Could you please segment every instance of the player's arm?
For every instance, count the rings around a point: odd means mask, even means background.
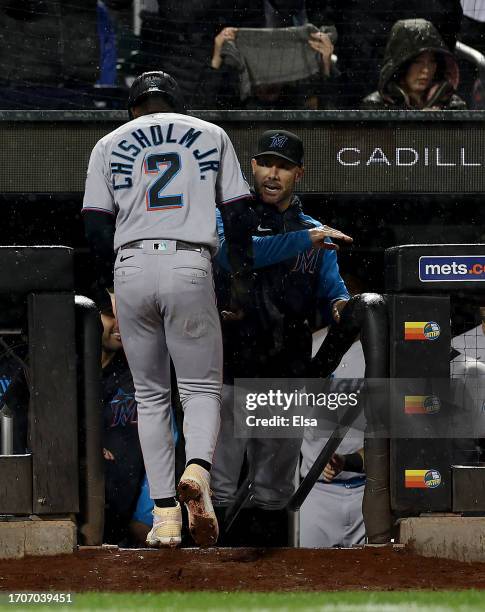
[[[113,285],[113,271],[115,256],[113,245],[115,229],[115,209],[112,185],[104,165],[103,142],[99,141],[92,151],[88,167],[82,211],[86,238],[94,259],[94,263],[97,285],[103,289],[111,289]]]
[[[251,305],[252,283],[253,255],[252,233],[254,222],[254,213],[251,207],[252,199],[248,185],[242,173],[236,154],[227,134],[221,129],[221,155],[219,169],[216,184],[216,201],[221,215],[227,246],[227,256],[231,271],[231,291],[235,308],[247,308]]]
[[[319,272],[317,292],[317,297],[326,303],[328,311],[326,314],[328,321],[334,320],[338,322],[340,318],[340,314],[347,301],[350,299],[350,295],[340,274],[338,264],[336,251],[329,250],[324,252],[323,259]],[[330,237],[325,239],[329,241]]]
[[[272,236],[252,236],[253,258],[253,267],[255,269],[281,262],[309,249],[312,245],[310,230],[301,230],[284,234],[279,234]],[[219,250],[216,258],[218,263],[223,269],[227,270],[231,269],[229,262],[227,246],[221,214],[218,209],[216,215],[217,225],[217,229],[219,240]]]
[[[319,248],[333,250],[339,248],[335,244],[326,240],[330,233],[335,233],[340,237],[350,238],[328,226],[319,226],[310,229],[300,230],[268,236],[252,236],[253,250],[253,265],[254,269],[272,265],[294,257],[312,248]],[[223,225],[220,213],[218,211],[216,215],[219,243],[220,247],[217,256],[217,261],[223,269],[230,271]]]
[[[236,201],[219,204],[217,213],[218,225],[222,227],[222,231],[225,237],[225,249],[227,262],[230,270],[236,275],[249,273],[253,266],[253,255],[252,232],[254,220],[253,212],[251,207],[252,201],[252,196],[246,194]]]
[[[85,235],[93,257],[94,268],[96,272],[97,284],[101,289],[108,289],[112,292],[113,282],[113,272],[115,257],[113,245],[115,229],[115,217],[102,212],[93,210],[84,210],[83,216]]]

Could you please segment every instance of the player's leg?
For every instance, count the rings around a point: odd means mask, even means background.
[[[300,509],[300,546],[312,548],[349,547],[364,544],[365,528],[362,513],[362,504],[364,489],[364,485],[353,488],[347,488],[341,484],[317,482]]]
[[[329,548],[341,545],[345,535],[346,511],[344,505],[345,500],[341,494],[346,490],[339,485],[317,482],[307,497],[300,510],[300,547],[309,548]]]
[[[143,460],[136,430],[124,432],[120,425],[104,432],[103,441],[103,448],[110,452],[105,454],[104,464],[105,468],[105,519],[104,542],[108,543],[117,544],[125,540],[128,534],[128,527],[136,504],[141,481],[144,474]],[[129,430],[133,429],[133,425],[128,425]]]
[[[267,510],[278,510],[285,507],[295,488],[294,482],[296,470],[299,462],[302,438],[294,438],[277,439],[272,438],[264,438],[253,441],[248,448],[248,461],[255,465],[255,492],[254,501],[257,506]]]
[[[166,298],[165,325],[166,340],[169,352],[174,364],[181,402],[184,412],[184,431],[187,462],[197,457],[211,464],[219,429],[221,393],[222,383],[222,341],[220,323],[216,306],[212,275],[212,267],[210,259],[195,251],[178,251],[173,257],[169,287],[160,287],[161,291],[168,291]]]
[[[143,546],[149,532],[152,528],[153,524],[153,519],[154,501],[150,498],[148,481],[145,473],[141,486],[138,491],[138,497],[135,509],[131,518],[129,526],[129,536],[131,545],[137,547]]]
[[[150,494],[153,499],[175,496],[175,488],[173,464],[174,450],[171,428],[169,355],[165,344],[163,322],[156,301],[149,296],[151,276],[156,274],[154,261],[150,261],[150,265],[143,259],[147,257],[142,251],[133,251],[135,257],[129,260],[130,265],[119,264],[118,259],[115,269],[115,289],[117,313],[123,345],[135,385],[138,414],[138,430],[150,488]],[[128,269],[129,273],[122,277],[121,273]]]
[[[224,384],[222,388],[221,419],[220,429],[212,465],[211,478],[214,505],[220,507],[228,507],[234,502],[243,463],[248,440],[244,438],[234,438],[234,421],[235,417],[234,396],[234,386]]]
[[[213,492],[213,502],[220,525],[224,526],[227,516],[227,511],[234,503],[239,483],[246,450],[248,443],[248,438],[235,437],[234,432],[235,418],[244,416],[243,411],[234,406],[234,385],[224,384],[222,388],[221,423],[211,471],[211,488]],[[230,532],[226,533],[222,528],[219,541],[221,545],[231,546],[238,545],[242,534],[238,528],[239,518],[235,523]],[[246,532],[244,526],[241,531]]]
[[[248,545],[262,546],[288,546],[289,520],[286,505],[294,491],[296,470],[299,462],[301,439],[270,439],[258,438],[250,440],[247,448],[248,468],[253,473],[254,483],[254,497],[252,501],[255,507],[248,510],[246,518],[249,522],[247,532],[247,539]]]
[[[121,251],[133,255],[123,264],[118,257],[115,267],[115,290],[118,320],[124,348],[133,378],[138,406],[138,430],[152,500],[169,500],[175,496],[174,449],[171,425],[170,363],[164,335],[164,327],[156,292],[159,275],[159,258],[145,253],[141,250]],[[180,544],[180,527],[181,521],[180,508],[176,507],[156,508],[154,514],[154,529],[158,523],[166,526],[154,533],[150,543],[170,546]]]
[[[358,487],[350,489],[346,489],[347,494],[345,502],[346,506],[345,511],[346,511],[347,521],[344,527],[344,532],[341,546],[348,547],[364,545],[365,541],[365,528],[362,511],[362,505],[365,486],[363,485]]]
[[[160,288],[165,294],[165,326],[167,345],[174,364],[181,403],[184,411],[184,430],[187,466],[178,487],[179,498],[186,503],[189,514],[189,527],[196,543],[203,545],[213,544],[217,540],[218,528],[210,497],[209,476],[220,423],[220,398],[222,382],[222,342],[219,318],[216,307],[212,276],[212,264],[208,253],[181,250],[170,256],[172,261],[170,273],[161,281]]]

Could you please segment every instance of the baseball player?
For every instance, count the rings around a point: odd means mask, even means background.
[[[261,135],[256,153],[251,161],[256,192],[254,207],[258,222],[253,235],[255,278],[253,300],[256,307],[241,321],[229,311],[223,309],[225,360],[221,429],[214,460],[213,479],[214,501],[222,517],[234,501],[245,453],[254,475],[254,508],[251,512],[264,534],[256,534],[254,543],[258,545],[276,545],[286,535],[280,524],[286,521],[285,506],[294,489],[294,476],[300,453],[301,439],[246,439],[234,437],[234,421],[242,411],[234,406],[234,378],[260,378],[302,377],[313,373],[311,359],[312,337],[309,323],[318,313],[329,319],[338,320],[349,296],[339,272],[335,245],[330,238],[350,243],[352,239],[341,232],[320,223],[303,212],[301,201],[293,192],[304,171],[303,162],[304,152],[303,143],[297,135],[283,130],[270,130]],[[216,286],[221,307],[225,305],[225,256],[224,229],[221,222],[218,227],[220,232],[221,248],[217,259],[219,266]],[[225,541],[233,543],[232,534]]]
[[[177,82],[164,72],[149,72],[138,76],[130,89],[128,105],[132,120],[105,136],[95,145],[89,162],[83,208],[86,233],[100,271],[100,282],[110,289],[112,282],[112,251],[116,252],[114,271],[115,306],[124,348],[135,384],[140,439],[151,495],[155,502],[153,526],[147,537],[148,545],[177,547],[181,540],[181,507],[175,497],[174,466],[174,447],[171,429],[170,394],[170,358],[174,364],[184,416],[187,464],[178,486],[178,498],[187,505],[190,531],[197,545],[207,546],[217,542],[218,526],[210,498],[210,469],[219,426],[220,398],[222,379],[222,340],[213,286],[211,259],[218,246],[216,227],[216,204],[220,210],[232,247],[231,262],[237,308],[249,294],[246,272],[252,267],[251,234],[244,228],[250,224],[250,193],[229,138],[220,127],[186,115]]]

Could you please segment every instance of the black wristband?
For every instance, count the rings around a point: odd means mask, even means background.
[[[364,473],[364,465],[363,458],[361,454],[357,452],[349,454],[343,455],[344,460],[344,464],[343,471],[353,472],[358,473]]]

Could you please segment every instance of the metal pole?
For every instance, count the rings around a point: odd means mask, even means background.
[[[460,41],[457,41],[455,49],[455,53],[458,58],[472,63],[476,66],[478,73],[480,79],[485,83],[485,56],[481,52],[474,48],[467,45]]]
[[[0,446],[0,455],[13,455],[13,414],[6,404],[0,412],[0,427],[1,431]]]
[[[140,15],[142,7],[142,0],[133,0],[133,31],[135,36],[139,36],[141,32],[141,19]]]

